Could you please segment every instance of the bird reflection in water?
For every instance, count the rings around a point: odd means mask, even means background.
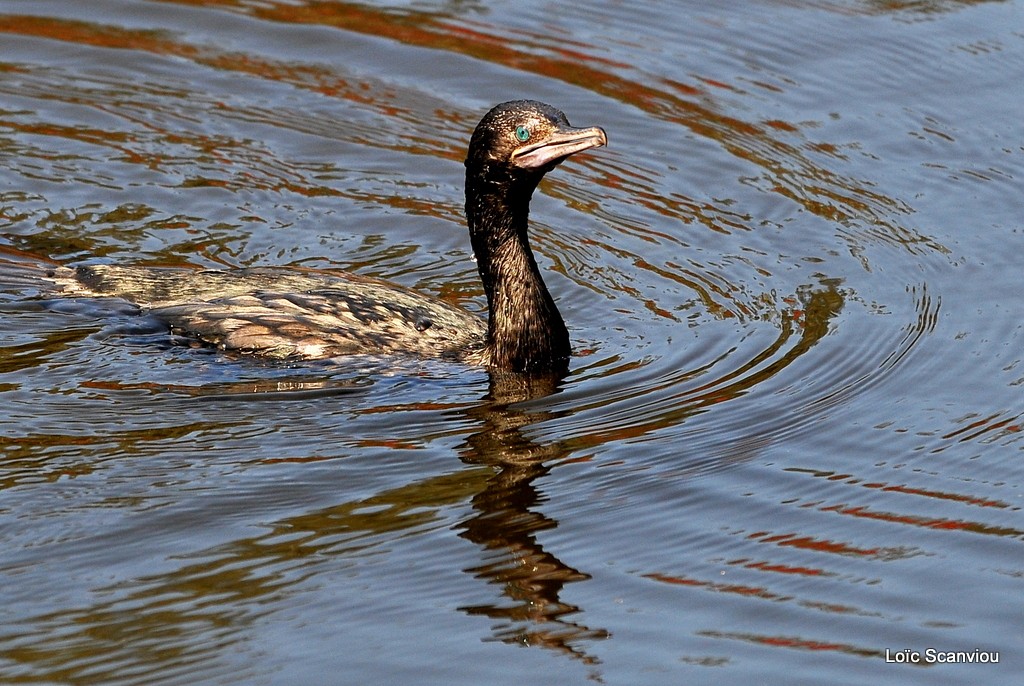
[[[486,465],[496,470],[484,489],[472,497],[473,515],[458,525],[462,536],[491,552],[487,563],[463,570],[502,588],[505,602],[461,607],[467,614],[486,616],[498,621],[493,628],[496,641],[549,648],[595,665],[600,660],[586,651],[586,642],[610,637],[608,630],[592,628],[570,619],[582,609],[559,598],[566,584],[587,580],[591,576],[572,567],[547,550],[537,540],[537,533],[558,527],[558,522],[536,509],[543,501],[534,482],[550,473],[550,466],[568,456],[569,448],[560,442],[543,443],[532,440],[523,429],[553,416],[552,412],[524,410],[522,402],[554,394],[561,380],[557,374],[529,375],[492,370],[487,400],[466,413],[478,422],[481,429],[468,438],[460,453],[467,464]]]

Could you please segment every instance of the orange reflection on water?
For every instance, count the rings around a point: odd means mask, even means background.
[[[884,240],[902,241],[901,230],[889,223],[888,214],[907,212],[900,202],[855,179],[845,178],[815,163],[805,151],[820,152],[816,142],[790,143],[772,135],[774,131],[793,137],[802,127],[785,121],[747,122],[715,110],[708,88],[733,90],[732,85],[698,75],[697,86],[662,77],[648,79],[645,74],[628,73],[628,66],[605,59],[583,44],[568,49],[564,40],[555,41],[522,34],[504,35],[500,28],[447,17],[441,13],[410,10],[396,12],[345,2],[290,3],[268,2],[240,10],[266,21],[329,26],[342,30],[390,39],[405,44],[451,52],[573,84],[638,108],[657,118],[682,125],[698,135],[720,142],[730,153],[764,168],[776,191],[833,222],[865,215],[881,227]],[[679,200],[659,195],[638,200],[654,211],[687,217],[675,204]],[[237,0],[162,0],[170,4],[240,9]],[[915,234],[910,242],[929,241]]]
[[[791,636],[776,636],[747,633],[711,631],[701,631],[698,635],[714,638],[734,639],[758,644],[811,651],[831,651],[870,657],[881,657],[883,652],[878,650],[862,648],[846,643],[809,639]]]

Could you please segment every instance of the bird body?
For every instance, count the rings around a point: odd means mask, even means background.
[[[542,177],[571,154],[608,143],[602,128],[573,128],[559,110],[535,101],[513,101],[496,106],[485,115],[473,133],[466,161],[466,211],[472,245],[488,304],[487,321],[444,301],[374,278],[347,273],[329,273],[290,269],[193,270],[107,265],[55,268],[49,276],[67,296],[117,297],[137,304],[168,324],[173,331],[226,350],[278,358],[314,359],[360,353],[405,354],[446,359],[522,372],[564,369],[571,352],[567,329],[541,277],[527,235],[530,198]]]
[[[104,296],[118,297],[144,307],[149,314],[167,323],[174,332],[228,350],[274,358],[316,359],[362,353],[407,354],[480,364],[487,330],[485,320],[452,304],[382,280],[350,273],[268,268],[221,270],[194,270],[108,265],[97,265],[75,268],[60,267],[51,272],[51,278],[61,286],[66,295],[91,297]]]

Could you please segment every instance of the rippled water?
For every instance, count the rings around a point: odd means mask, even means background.
[[[49,684],[570,683],[1017,684],[1024,669],[1024,529],[1022,259],[1024,244],[1024,4],[980,1],[767,0],[745,3],[354,3],[226,0],[50,2],[0,0],[0,263],[0,403],[0,682]],[[50,299],[8,267],[33,261],[340,268],[389,279],[479,310],[483,301],[462,220],[463,150],[473,125],[492,103],[519,96],[562,107],[575,125],[603,125],[612,145],[575,158],[547,178],[533,204],[533,238],[546,279],[569,324],[577,355],[562,387],[523,389],[463,365],[362,358],[297,366],[255,362],[173,344],[161,328],[121,303]],[[892,664],[897,652],[998,651],[1000,664]]]

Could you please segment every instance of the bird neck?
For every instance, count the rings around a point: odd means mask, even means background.
[[[488,303],[488,323],[487,352],[492,366],[520,371],[540,371],[566,367],[571,351],[567,329],[554,301],[544,283],[528,241],[527,231],[530,199],[539,179],[489,179],[481,175],[467,175],[467,214],[472,244]]]

